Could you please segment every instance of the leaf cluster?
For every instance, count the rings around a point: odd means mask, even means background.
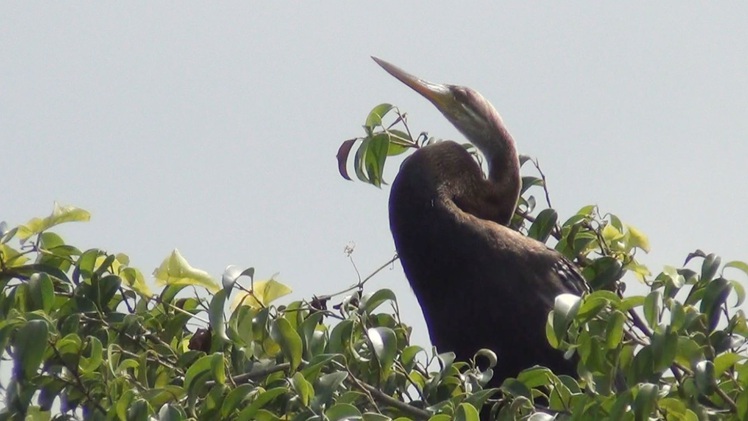
[[[12,360],[12,378],[4,389],[4,409],[0,410],[0,419],[95,419],[104,420],[255,419],[259,420],[428,419],[434,412],[473,420],[488,394],[466,393],[472,387],[479,389],[486,376],[479,370],[446,354],[438,359],[420,347],[409,344],[410,329],[400,321],[395,294],[388,289],[365,293],[359,283],[330,310],[331,296],[276,305],[277,300],[291,291],[276,279],[254,280],[254,268],[227,267],[219,283],[207,272],[195,268],[175,249],[153,273],[161,291],[153,293],[139,270],[130,266],[127,256],[98,249],[79,250],[50,230],[58,223],[88,220],[88,213],[78,208],[56,206],[52,216],[11,229],[4,225],[0,234],[0,340],[4,357]]]

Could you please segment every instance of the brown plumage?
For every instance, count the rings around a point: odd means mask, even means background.
[[[583,279],[574,266],[556,251],[507,227],[515,208],[521,184],[518,158],[514,142],[497,111],[478,93],[469,88],[429,83],[413,76],[390,64],[374,58],[384,69],[431,101],[486,157],[489,169],[487,179],[472,156],[460,145],[450,141],[440,142],[421,148],[405,161],[392,185],[389,204],[390,224],[397,251],[406,275],[423,311],[432,342],[440,352],[454,351],[459,360],[469,360],[481,347],[495,351],[499,359],[490,385],[499,386],[504,379],[535,365],[545,366],[560,374],[576,374],[576,359],[564,359],[561,352],[550,347],[545,335],[545,322],[557,295],[564,293],[581,294],[587,289]]]

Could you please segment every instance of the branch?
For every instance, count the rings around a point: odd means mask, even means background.
[[[246,373],[231,377],[231,379],[236,385],[247,383],[252,380],[254,380],[268,376],[270,374],[280,371],[284,371],[290,368],[290,363],[282,363],[277,365],[262,368]],[[209,387],[215,386],[216,382],[211,380],[206,382],[205,385]]]
[[[372,396],[377,400],[387,405],[395,408],[406,414],[415,418],[425,420],[429,419],[432,415],[430,412],[413,406],[407,403],[394,398],[384,393],[378,389],[366,383],[361,381],[349,374],[354,382],[358,387]]]

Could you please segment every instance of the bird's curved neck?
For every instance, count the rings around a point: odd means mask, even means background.
[[[488,166],[488,180],[492,190],[486,200],[493,203],[498,216],[494,220],[506,226],[510,221],[515,209],[521,187],[520,168],[518,156],[514,140],[503,124],[495,128],[496,130],[492,136],[484,138],[490,141],[484,142],[473,142],[486,158]]]

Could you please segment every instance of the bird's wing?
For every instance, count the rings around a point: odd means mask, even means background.
[[[559,254],[559,258],[553,266],[553,270],[557,275],[563,286],[570,292],[581,296],[583,293],[591,291],[586,281],[575,264],[562,255]]]

